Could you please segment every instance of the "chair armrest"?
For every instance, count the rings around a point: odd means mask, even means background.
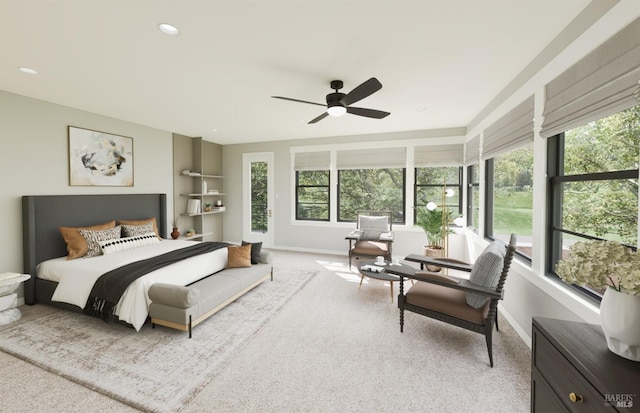
[[[354,240],[359,240],[361,237],[363,233],[363,231],[355,229],[345,236],[345,239]]]
[[[412,254],[404,258],[405,260],[415,262],[422,264],[426,264],[438,266],[446,268],[454,269],[467,272],[471,272],[472,267],[473,266],[469,264],[462,261],[450,258],[434,258],[423,255]]]
[[[380,234],[379,239],[380,241],[393,242],[394,238],[394,233],[390,231],[391,232],[384,232]]]
[[[402,273],[391,268],[386,268],[386,272],[399,276],[401,281],[405,278],[411,279],[450,288],[461,290],[465,292],[473,293],[486,296],[493,299],[503,299],[503,292],[497,292],[496,290],[472,284],[469,280],[452,276],[418,270],[413,274]]]

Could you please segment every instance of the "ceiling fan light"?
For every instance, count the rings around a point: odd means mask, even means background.
[[[335,105],[337,106],[331,106],[327,108],[327,112],[330,116],[334,116],[336,117],[344,115],[347,111],[345,107],[340,105]]]

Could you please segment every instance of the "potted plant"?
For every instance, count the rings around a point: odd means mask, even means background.
[[[445,238],[454,231],[449,229],[448,224],[452,213],[449,211],[438,210],[437,208],[431,210],[425,207],[418,209],[416,225],[423,229],[427,237],[427,245],[424,246],[425,255],[432,257],[444,257]],[[441,267],[431,265],[427,265],[428,271],[440,271]]]
[[[568,256],[557,264],[556,272],[560,278],[571,284],[605,290],[600,306],[600,315],[602,328],[609,348],[612,352],[630,360],[640,361],[640,255],[635,251],[617,242],[611,241],[589,240],[577,242],[570,247]]]
[[[205,212],[211,212],[212,210],[212,204],[210,203],[206,203],[204,204],[205,206]]]

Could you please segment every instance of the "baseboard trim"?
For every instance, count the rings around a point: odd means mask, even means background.
[[[528,333],[526,332],[509,312],[505,310],[500,302],[498,309],[501,315],[505,318],[520,337],[531,350],[532,344],[532,340]]]

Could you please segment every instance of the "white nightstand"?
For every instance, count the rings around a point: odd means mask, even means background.
[[[22,282],[28,280],[31,276],[28,274],[6,274],[0,274],[0,325],[3,325],[11,323],[20,319],[22,315],[19,309],[17,309],[17,294],[16,292]]]

